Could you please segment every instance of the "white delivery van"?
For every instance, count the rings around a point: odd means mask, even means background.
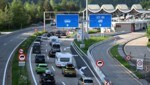
[[[73,55],[71,53],[65,52],[66,53],[62,52],[56,52],[55,57],[55,63],[57,67],[63,67],[68,63],[73,63]]]

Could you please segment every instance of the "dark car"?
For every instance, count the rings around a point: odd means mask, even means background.
[[[35,57],[35,63],[45,63],[45,55],[41,54],[37,54]]]
[[[36,54],[40,54],[41,53],[41,49],[40,42],[34,42],[33,46],[32,53]]]
[[[55,33],[55,36],[58,36],[58,38],[61,38],[62,34],[62,31],[61,30],[57,30]]]
[[[61,51],[60,48],[60,43],[53,43],[51,47],[51,50],[49,52],[49,57],[54,57],[56,52],[60,52]]]
[[[35,40],[36,42],[40,42],[41,44],[41,36],[38,36]]]
[[[46,72],[40,75],[40,81],[41,85],[55,85],[55,81],[54,74],[50,72]]]

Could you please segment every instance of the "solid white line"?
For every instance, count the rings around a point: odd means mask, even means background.
[[[53,70],[54,72],[55,70],[56,69],[52,66],[51,66]]]
[[[32,55],[31,57],[32,49],[33,48],[30,49],[29,60],[30,69],[32,76],[32,77],[34,81],[34,85],[38,85],[36,80],[35,77],[34,72],[33,74],[33,69],[31,68],[33,68],[31,64],[31,59]]]
[[[46,51],[47,52],[48,52],[47,48]]]
[[[76,48],[74,48],[73,43],[73,41],[71,45],[72,45],[72,46],[78,54],[79,54],[80,57],[84,62],[91,72],[96,79],[99,84],[100,85],[101,85],[100,81],[98,79],[91,68],[90,67],[85,60],[81,57],[82,55],[77,51],[76,50]]]
[[[26,38],[18,44],[15,48],[14,50],[13,48],[13,50],[9,56],[8,60],[7,61],[5,66],[3,78],[2,85],[5,85],[5,81],[7,68],[10,60],[12,56],[15,51],[21,44],[22,43],[26,40]]]
[[[62,83],[63,85],[67,85],[63,82]]]
[[[48,61],[50,59],[48,55],[47,57]]]

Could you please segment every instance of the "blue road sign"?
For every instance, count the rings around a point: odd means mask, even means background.
[[[90,28],[91,27],[97,28],[102,27],[111,27],[111,20],[112,16],[109,14],[90,14],[89,21]]]
[[[61,28],[67,28],[78,27],[79,26],[78,22],[79,18],[78,14],[57,14],[56,17],[56,27]]]

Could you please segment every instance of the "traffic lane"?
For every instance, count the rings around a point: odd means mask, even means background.
[[[48,64],[48,68],[52,71],[54,72],[56,81],[56,85],[65,85],[63,84],[68,85],[69,85],[73,83],[73,85],[77,85],[78,79],[79,79],[79,75],[77,73],[77,77],[70,77],[72,78],[68,77],[63,77],[62,73],[62,69],[55,66],[55,61],[54,63],[55,58],[50,58],[48,57],[48,53],[47,53],[50,49],[50,47],[48,41],[44,42],[42,42],[42,54],[45,54],[46,55],[45,60],[46,58],[46,63]],[[39,75],[36,74],[35,69],[36,65],[35,60],[35,55],[32,55],[31,58],[32,66],[33,68],[32,69],[35,77],[38,84],[39,85],[40,83],[39,84],[40,78],[39,80]],[[66,41],[61,41],[63,42],[62,45],[63,43],[62,49],[67,48],[65,47],[71,44],[70,43],[67,39]],[[65,44],[66,42],[66,45]]]
[[[71,51],[73,55],[77,55],[77,56],[74,56],[75,60],[77,64],[77,69],[81,69],[83,67],[87,67],[85,69],[81,70],[84,74],[80,76],[84,76],[83,75],[87,77],[91,77],[93,79],[94,83],[94,85],[98,85],[98,83],[92,73],[89,69],[85,63],[81,58],[80,55],[79,57],[78,54],[72,46],[71,47]],[[88,62],[88,64],[93,71],[95,75],[96,73],[94,70],[94,69],[90,63],[90,61],[85,57],[87,56],[82,56],[86,62],[87,64]],[[98,78],[97,74],[96,77]]]
[[[97,46],[93,49],[92,49],[91,53],[93,56],[95,60],[96,61],[100,59],[102,59],[104,62],[104,66],[102,67],[101,68],[102,71],[106,76],[107,77],[111,80],[114,85],[140,85],[135,79],[131,77],[129,73],[117,62],[108,54],[108,50],[113,44],[112,42],[114,41],[112,40],[109,41],[101,45]]]

